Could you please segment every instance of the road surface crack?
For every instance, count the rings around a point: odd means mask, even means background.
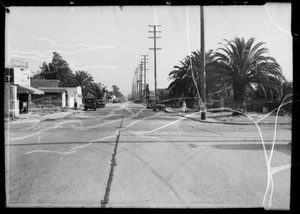
[[[116,165],[117,167],[116,158],[118,145],[121,133],[122,124],[124,119],[125,108],[124,107],[123,112],[121,122],[117,132],[116,139],[116,143],[114,149],[114,151],[112,155],[111,161],[111,165],[109,176],[106,187],[105,195],[103,200],[101,200],[101,206],[102,208],[106,208],[106,206],[109,202],[109,197],[111,189],[112,181],[113,181],[114,169]]]

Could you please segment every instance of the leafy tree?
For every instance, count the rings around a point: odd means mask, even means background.
[[[47,65],[45,61],[40,68],[41,70],[38,74],[34,75],[34,79],[58,79],[60,80],[59,85],[61,87],[75,87],[76,85],[75,78],[74,80],[74,75],[67,62],[61,57],[59,53],[53,51],[53,55],[52,62]]]
[[[50,62],[48,66],[46,62],[43,62],[42,66],[40,66],[40,72],[39,72],[33,76],[33,79],[58,79],[58,75],[54,68],[52,62],[51,64]]]
[[[232,41],[224,40],[227,42],[222,47],[217,49],[217,51],[214,55],[214,65],[219,68],[214,71],[223,75],[223,88],[232,88],[234,96],[233,96],[237,109],[241,111],[245,111],[245,104],[247,100],[255,91],[260,91],[266,99],[273,99],[274,96],[280,100],[281,94],[281,84],[285,77],[282,75],[281,68],[274,58],[268,56],[268,49],[262,47],[265,43],[261,42],[254,45],[255,38],[252,38],[245,42],[244,38],[236,38]]]
[[[52,63],[54,70],[57,72],[58,78],[60,81],[60,87],[75,87],[76,85],[75,78],[74,80],[74,75],[67,62],[61,57],[59,53],[55,52],[53,52],[53,56]]]

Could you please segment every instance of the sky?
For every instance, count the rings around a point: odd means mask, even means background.
[[[43,62],[51,62],[54,51],[58,52],[69,65],[73,72],[80,70],[88,71],[94,77],[94,81],[102,83],[110,90],[112,85],[117,85],[123,94],[130,94],[132,90],[132,84],[136,68],[142,59],[142,55],[148,55],[146,82],[150,85],[150,90],[154,91],[154,52],[148,48],[153,48],[153,39],[148,37],[153,35],[153,28],[148,26],[156,24],[161,26],[157,28],[159,37],[156,41],[157,47],[162,49],[157,51],[157,88],[167,88],[170,83],[168,76],[175,66],[191,52],[200,49],[200,6],[194,6],[97,6],[81,7],[68,6],[64,7],[10,7],[10,12],[6,18],[6,39],[5,43],[6,51],[6,66],[11,58],[22,58],[28,61],[29,69],[34,72],[38,71]],[[205,30],[205,50],[211,49],[215,50],[223,45],[224,39],[231,40],[237,37],[243,37],[247,40],[252,37],[256,38],[255,42],[265,42],[265,46],[269,51],[269,55],[275,58],[282,68],[282,72],[288,80],[293,80],[291,21],[291,3],[268,3],[261,6],[204,6]]]

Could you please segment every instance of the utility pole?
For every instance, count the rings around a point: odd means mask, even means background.
[[[133,77],[132,88],[132,100],[136,99],[135,98],[135,80]]]
[[[201,35],[201,74],[201,96],[203,104],[203,108],[202,110],[200,106],[201,114],[201,119],[204,120],[206,119],[206,72],[205,68],[206,70],[205,49],[205,40],[204,15],[204,11],[203,6],[200,6],[200,15],[201,31],[200,29]]]
[[[143,57],[144,63],[144,95],[146,99],[146,70],[150,70],[148,69],[146,69],[146,63],[149,63],[145,60],[150,60],[145,57],[150,56],[148,55],[140,55]]]
[[[153,37],[148,37],[154,39],[154,48],[149,48],[149,50],[154,50],[154,70],[155,86],[155,101],[156,103],[157,95],[157,78],[156,73],[157,75],[156,66],[156,50],[161,50],[161,48],[157,48],[156,45],[156,39],[160,38],[162,37],[157,37],[156,34],[157,33],[162,31],[157,31],[156,28],[162,26],[160,25],[149,25],[149,27],[153,27],[153,31],[148,31],[151,33],[153,33]]]
[[[137,67],[135,72],[136,86],[136,99],[138,96],[138,91],[139,87],[138,89],[139,84],[138,73],[138,69]]]
[[[143,63],[141,60],[139,66],[140,66],[139,81],[139,96],[141,100],[142,98],[142,90],[143,86],[142,88],[142,82],[143,68]]]

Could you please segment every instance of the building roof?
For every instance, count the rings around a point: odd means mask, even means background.
[[[44,91],[46,93],[63,93],[67,91],[66,89],[57,87],[40,87],[37,89]]]
[[[46,87],[58,87],[59,85],[59,80],[53,79],[37,79],[35,80],[30,80],[30,85],[35,88]]]
[[[44,91],[34,88],[29,86],[23,85],[18,84],[17,87],[17,93],[20,94],[44,94]]]

